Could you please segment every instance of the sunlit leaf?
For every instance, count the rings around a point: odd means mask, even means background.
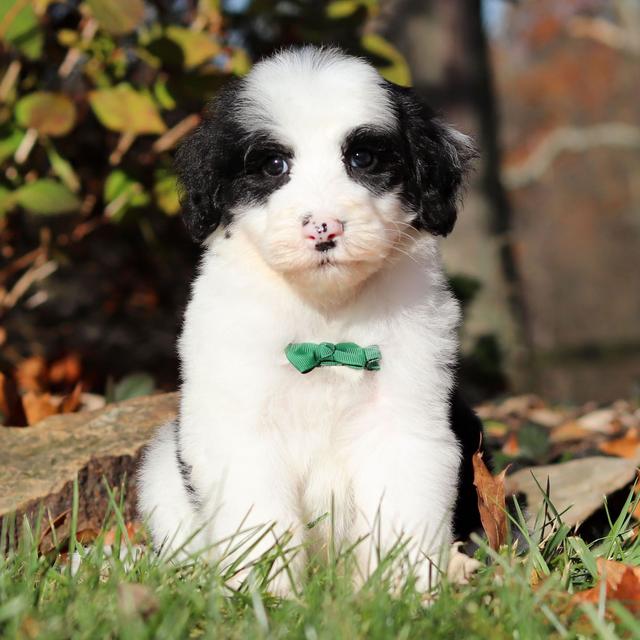
[[[41,56],[44,42],[44,35],[41,29],[33,7],[29,2],[25,3],[20,0],[1,0],[0,5],[0,25],[4,25],[0,34],[0,41],[5,41],[12,45],[28,58],[34,60]],[[14,7],[20,2],[24,7],[14,14]],[[10,22],[5,25],[4,20],[8,13]]]
[[[249,71],[251,67],[251,60],[247,52],[242,49],[235,49],[231,56],[231,70],[235,75],[240,76],[246,75]]]
[[[154,84],[153,89],[154,96],[162,108],[169,110],[176,108],[176,102],[169,90],[166,80],[159,80]]]
[[[171,26],[166,29],[166,34],[168,38],[180,46],[183,53],[184,67],[190,69],[195,67],[209,60],[218,54],[221,50],[220,45],[208,34],[175,26]]]
[[[351,15],[362,5],[358,0],[336,0],[329,3],[327,7],[327,14],[329,18],[338,19],[347,17]]]
[[[105,212],[108,217],[118,222],[130,208],[146,206],[150,202],[150,198],[144,189],[143,185],[132,178],[123,171],[118,169],[109,174],[105,182],[104,191],[104,200],[108,203]]]
[[[76,212],[80,206],[80,201],[77,196],[64,185],[52,179],[45,178],[25,185],[14,192],[11,197],[14,203],[21,206],[30,213],[48,215]]]
[[[49,141],[46,146],[47,155],[53,171],[69,189],[75,192],[79,191],[80,187],[80,181],[70,162],[60,155],[51,142]]]
[[[120,35],[132,32],[143,22],[145,11],[144,0],[86,0],[94,16],[104,30],[113,35]]]
[[[18,101],[16,108],[16,117],[19,123],[26,128],[34,128],[41,134],[53,136],[64,136],[73,128],[76,118],[76,110],[72,100],[63,94],[39,91],[27,95]]]
[[[13,155],[18,148],[24,135],[24,132],[17,130],[13,130],[4,137],[0,139],[0,164]]]
[[[104,126],[114,131],[138,134],[153,134],[164,133],[166,127],[152,99],[145,94],[138,92],[126,84],[121,84],[113,88],[98,90],[90,92],[89,97],[90,103],[97,117]]]
[[[154,196],[159,208],[168,215],[176,215],[180,210],[180,204],[178,196],[177,179],[175,175],[159,170],[156,174],[156,181],[154,185]]]
[[[377,67],[379,71],[384,78],[399,85],[408,86],[411,84],[411,74],[407,62],[399,51],[385,39],[379,35],[374,33],[367,33],[362,38],[362,45],[366,50],[375,55],[388,61],[389,64]]]

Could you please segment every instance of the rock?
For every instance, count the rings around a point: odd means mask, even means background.
[[[79,523],[100,527],[109,499],[103,481],[103,476],[113,488],[124,482],[126,491],[125,516],[127,520],[135,520],[136,480],[135,476],[142,449],[159,425],[174,418],[177,410],[177,394],[165,394],[145,397],[107,406],[97,411],[52,416],[29,428],[1,427],[0,432],[0,521],[15,513],[20,523],[25,515],[33,522],[38,514],[40,504],[50,511],[52,519],[71,508],[74,478],[78,476],[79,492]]]
[[[544,506],[543,495],[535,480],[545,490],[549,480],[551,502],[562,516],[563,522],[571,526],[583,521],[602,506],[604,497],[630,484],[635,478],[639,460],[593,456],[553,465],[526,468],[506,477],[505,488],[508,495],[525,494],[528,507],[528,523],[531,527]]]

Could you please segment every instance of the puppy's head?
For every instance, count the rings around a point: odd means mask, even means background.
[[[247,77],[225,88],[213,102],[201,126],[180,147],[177,158],[185,222],[193,238],[202,242],[217,230],[224,238],[239,234],[252,243],[269,267],[303,288],[318,293],[352,288],[380,269],[390,256],[402,254],[420,231],[446,236],[455,224],[459,189],[474,151],[469,139],[438,120],[430,111],[418,102],[412,91],[386,82],[370,64],[333,49],[305,48],[283,52],[256,65]]]

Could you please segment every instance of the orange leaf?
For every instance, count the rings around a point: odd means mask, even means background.
[[[632,567],[623,563],[599,558],[596,563],[601,580],[604,579],[606,584],[605,593],[607,600],[615,600],[620,602],[633,613],[640,613],[640,567]],[[572,599],[574,603],[588,602],[595,604],[599,603],[601,592],[601,585],[598,584],[592,588],[574,595]]]
[[[482,452],[478,451],[473,456],[474,483],[478,497],[478,505],[481,521],[489,543],[492,549],[497,550],[504,544],[507,538],[507,518],[505,506],[505,492],[504,481],[507,469],[506,467],[498,476],[492,476],[482,458]]]
[[[632,459],[636,457],[640,446],[640,435],[637,428],[633,428],[628,430],[623,437],[599,444],[599,449],[604,453],[615,456]]]
[[[42,391],[46,387],[47,377],[47,368],[45,360],[40,356],[32,356],[24,360],[16,367],[15,376],[17,382],[20,389],[24,391]]]
[[[520,448],[517,437],[516,433],[512,431],[509,435],[507,439],[502,448],[502,452],[506,455],[512,457],[517,457],[520,453]]]
[[[60,412],[60,402],[54,399],[49,393],[39,394],[29,390],[22,398],[22,401],[27,420],[28,425],[33,425],[45,418]]]

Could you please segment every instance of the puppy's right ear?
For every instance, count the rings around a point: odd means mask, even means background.
[[[192,238],[198,242],[202,242],[222,223],[228,223],[230,200],[230,189],[233,178],[233,149],[237,146],[239,137],[233,118],[234,98],[237,92],[234,87],[225,86],[208,106],[202,122],[195,131],[181,142],[176,154],[175,164],[179,182],[179,193],[184,223]]]

